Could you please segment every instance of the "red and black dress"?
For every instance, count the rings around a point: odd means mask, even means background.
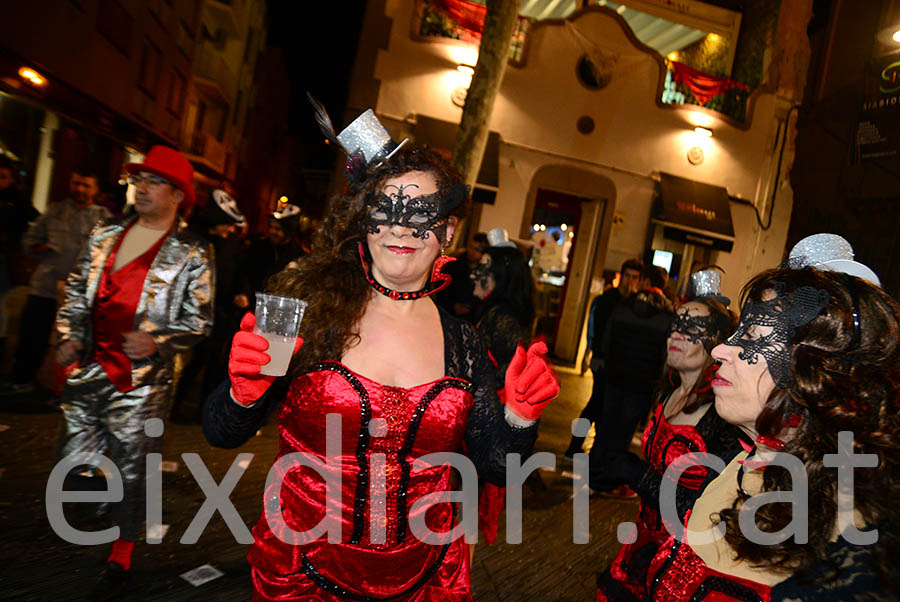
[[[896,600],[876,574],[877,559],[874,546],[851,545],[841,537],[827,547],[827,559],[815,562],[803,572],[791,576],[772,586],[719,571],[708,566],[688,544],[686,532],[682,542],[670,537],[652,560],[649,569],[645,600],[656,602],[704,601],[711,602],[805,602],[858,601],[885,602]],[[689,511],[685,517],[685,525],[690,515]]]
[[[704,452],[714,454],[727,463],[740,451],[740,431],[720,418],[712,403],[696,426],[672,424],[666,419],[665,409],[671,397],[671,390],[656,410],[642,437],[642,447],[645,458],[642,471],[629,480],[629,484],[641,497],[636,540],[621,547],[615,559],[605,572],[598,575],[598,601],[621,601],[642,600],[647,594],[647,574],[651,561],[670,536],[659,512],[659,496],[664,473],[668,466],[680,458],[690,464],[689,454]],[[676,491],[676,506],[680,517],[684,516],[712,477],[705,466],[691,465],[682,472]]]
[[[455,524],[451,502],[422,504],[424,495],[450,491],[450,466],[417,467],[416,459],[437,452],[458,452],[463,443],[480,479],[503,485],[507,453],[529,454],[537,434],[537,425],[518,429],[507,422],[497,398],[492,366],[483,342],[474,327],[440,310],[445,352],[445,377],[412,388],[388,387],[354,372],[338,361],[324,362],[314,370],[292,380],[286,395],[274,386],[256,405],[246,409],[230,399],[227,380],[204,405],[204,432],[213,445],[235,448],[257,431],[269,406],[279,406],[280,459],[297,452],[322,460],[327,455],[326,416],[341,415],[341,461],[325,469],[341,475],[341,496],[336,519],[342,524],[340,542],[329,542],[326,533],[310,541],[291,542],[289,532],[307,532],[326,515],[326,480],[306,465],[282,470],[277,460],[273,471],[283,482],[279,500],[272,489],[265,491],[264,513],[253,530],[254,541],[247,557],[253,569],[254,601],[314,600],[471,601],[468,549],[463,539],[422,541],[415,536],[415,524],[423,524],[434,533],[447,533]],[[280,510],[284,521],[272,523],[273,510]]]

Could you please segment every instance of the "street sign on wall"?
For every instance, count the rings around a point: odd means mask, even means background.
[[[860,110],[855,133],[853,157],[855,161],[891,158],[896,158],[900,152],[900,53],[883,57],[879,57],[871,61],[865,80],[864,100]]]

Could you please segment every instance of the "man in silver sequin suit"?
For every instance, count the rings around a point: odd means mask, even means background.
[[[174,354],[192,346],[210,333],[213,319],[214,270],[212,252],[207,243],[189,231],[177,212],[194,202],[191,163],[171,148],[153,147],[143,163],[124,166],[136,190],[135,215],[96,227],[68,278],[65,301],[56,318],[60,343],[56,355],[62,366],[79,362],[67,381],[61,406],[65,418],[60,439],[61,457],[80,452],[101,452],[114,462],[122,477],[124,496],[112,513],[120,532],[100,586],[117,589],[126,581],[135,539],[139,537],[144,515],[146,453],[161,451],[162,441],[158,427],[144,429],[148,419],[164,418],[171,400]]]

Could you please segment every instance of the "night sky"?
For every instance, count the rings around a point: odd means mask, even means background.
[[[269,44],[283,49],[291,87],[290,113],[286,133],[300,137],[305,148],[324,152],[312,152],[305,162],[308,167],[328,168],[333,164],[334,156],[322,143],[322,137],[315,123],[306,95],[307,89],[323,103],[335,122],[335,127],[339,132],[342,125],[340,121],[345,107],[350,73],[354,59],[365,6],[364,0],[268,0]]]

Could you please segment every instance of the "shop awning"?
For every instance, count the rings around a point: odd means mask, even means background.
[[[664,237],[683,242],[730,252],[734,243],[734,232],[727,189],[664,173],[660,173],[660,195],[651,221],[664,227]]]
[[[472,195],[473,201],[493,204],[495,199],[499,184],[498,169],[498,162],[500,137],[498,132],[490,132],[480,168]],[[459,124],[424,116],[418,114],[414,134],[416,145],[427,145],[433,149],[444,154],[449,158],[452,153],[455,143]]]

